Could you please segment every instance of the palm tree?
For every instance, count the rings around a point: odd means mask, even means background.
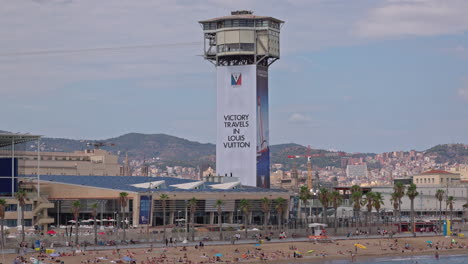
[[[278,225],[279,229],[282,229],[282,220],[285,209],[286,211],[287,204],[287,200],[281,197],[279,197],[274,200],[275,202],[275,208],[277,212],[278,218]]]
[[[122,192],[120,193],[119,194],[119,202],[122,208],[122,217],[123,241],[127,240],[126,239],[126,230],[125,232],[126,224],[126,215],[125,208],[127,207],[128,199],[128,193],[126,192]]]
[[[191,222],[191,226],[192,240],[193,242],[195,240],[194,225],[195,215],[197,207],[197,199],[194,197],[188,201],[188,204],[190,208],[190,213],[191,217],[190,218]]]
[[[269,219],[270,210],[271,206],[271,201],[266,197],[265,197],[261,199],[261,204],[262,210],[264,214],[264,227],[265,237],[267,233],[267,226]]]
[[[4,222],[6,206],[6,200],[4,199],[0,199],[0,217],[1,221],[0,225],[1,229],[0,228],[1,238],[0,244],[3,248],[4,244]]]
[[[249,216],[251,209],[251,205],[249,201],[245,199],[241,199],[243,200],[240,200],[239,208],[242,212],[244,216],[244,222],[245,234],[246,240],[248,237],[248,230],[247,232],[249,221]]]
[[[75,239],[75,247],[78,246],[78,242],[79,232],[78,226],[79,220],[79,215],[82,205],[80,202],[81,201],[75,201],[72,203],[72,207],[71,207],[73,215],[74,215],[75,225],[75,229],[76,234]]]
[[[98,244],[97,235],[97,221],[96,216],[97,218],[97,213],[98,203],[95,203],[91,205],[92,213],[91,211],[92,216],[94,219],[94,241],[96,245]]]
[[[449,208],[450,212],[450,220],[452,223],[453,215],[453,210],[455,198],[452,196],[448,196],[446,202]]]
[[[27,193],[23,190],[19,189],[15,194],[15,198],[19,201],[18,202],[21,208],[21,217],[22,235],[22,241],[23,243],[25,239],[24,220],[24,208],[26,204],[27,197]]]
[[[307,209],[307,203],[308,201],[311,197],[311,193],[307,186],[306,185],[302,185],[300,188],[299,195],[299,199],[301,200],[305,210],[304,211],[308,210]],[[306,215],[306,223],[308,222],[307,219],[307,212]]]
[[[220,199],[219,199],[215,201],[215,206],[217,209],[218,218],[219,232],[219,238],[221,242],[223,240],[222,229],[222,206],[224,205],[224,201]]]
[[[342,204],[343,200],[343,196],[341,195],[339,191],[332,191],[330,194],[330,202],[332,206],[334,209],[334,223],[335,235],[337,231],[337,212],[338,207]]]
[[[402,216],[401,211],[401,207],[402,201],[400,200],[404,197],[405,193],[405,186],[402,182],[398,182],[394,185],[393,189],[396,194],[397,197],[399,202],[398,205],[399,226],[399,228],[400,232],[401,230]]]
[[[393,193],[392,192],[390,201],[392,202],[393,208],[393,222],[396,223],[397,221],[397,213],[399,206],[399,202],[398,195],[395,193]]]
[[[372,192],[367,192],[363,201],[362,202],[362,206],[366,206],[367,208],[366,216],[365,217],[365,221],[367,227],[369,223],[368,222],[369,217],[371,214],[373,208],[374,198],[374,193]]]
[[[169,198],[170,197],[166,194],[161,194],[160,197],[162,206],[163,214],[163,229],[164,227],[163,236],[164,241],[166,238],[166,215],[167,201]]]
[[[360,217],[361,203],[363,194],[362,193],[362,189],[357,185],[353,185],[350,190],[351,190],[351,198],[353,205],[353,207],[354,217],[358,219],[360,223]],[[357,221],[356,224],[357,226]]]
[[[318,199],[322,205],[322,222],[326,224],[327,222],[327,211],[329,204],[330,196],[329,198],[330,193],[328,189],[324,188],[320,188],[319,191],[318,195]]]
[[[416,189],[417,189],[416,185],[413,183],[411,183],[408,187],[406,195],[407,195],[410,200],[411,222],[411,229],[414,237],[416,235],[414,225],[414,200],[419,194]]]
[[[379,224],[380,218],[380,210],[382,205],[384,205],[383,197],[381,193],[379,192],[375,192],[374,194],[374,198],[373,205],[377,212],[377,224]]]
[[[445,191],[441,189],[438,189],[435,194],[436,199],[438,200],[440,205],[439,216],[439,233],[441,229],[442,215],[442,202],[444,197]]]

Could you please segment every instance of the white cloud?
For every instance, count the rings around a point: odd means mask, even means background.
[[[289,118],[290,123],[291,122],[298,123],[308,123],[312,121],[312,119],[308,116],[304,114],[300,113],[292,113]]]
[[[425,36],[462,33],[468,30],[468,17],[467,13],[468,7],[468,1],[464,0],[387,0],[380,6],[371,10],[365,18],[357,23],[355,34],[365,37],[395,37],[408,35]]]

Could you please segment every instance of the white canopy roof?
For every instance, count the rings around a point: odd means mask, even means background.
[[[214,189],[220,189],[225,190],[232,189],[240,185],[241,182],[240,181],[236,181],[234,182],[230,182],[219,184],[209,185]]]
[[[159,180],[161,181],[146,182],[144,183],[134,184],[130,185],[137,188],[145,188],[143,189],[154,188],[152,189],[156,188],[162,184],[166,183],[165,182],[164,180]]]
[[[186,190],[190,189],[194,189],[202,185],[203,185],[204,182],[202,181],[198,181],[196,182],[192,182],[180,184],[171,185],[171,187],[174,187],[180,189],[186,189]]]

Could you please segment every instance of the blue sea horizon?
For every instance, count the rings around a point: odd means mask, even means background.
[[[385,257],[379,258],[368,258],[361,260],[358,259],[355,263],[360,264],[368,264],[372,263],[387,264],[463,264],[468,263],[468,254],[458,254],[454,255],[440,255],[438,260],[434,255],[426,255],[404,256]],[[351,263],[350,259],[343,259],[339,260],[332,260],[316,262],[319,260],[312,261],[311,263],[336,264],[340,264]]]

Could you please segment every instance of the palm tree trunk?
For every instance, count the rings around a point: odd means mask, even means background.
[[[266,238],[267,235],[267,230],[268,216],[268,212],[264,212],[264,234]]]
[[[337,232],[337,208],[335,208],[334,217],[334,226],[335,236]]]
[[[439,221],[439,226],[438,231],[441,232],[442,228],[442,201],[439,201],[440,205]]]
[[[25,240],[25,235],[24,220],[24,206],[25,205],[21,206],[21,217],[22,233],[22,242],[26,241]]]
[[[1,221],[0,225],[1,231],[0,229],[1,235],[1,240],[0,242],[1,244],[3,248],[5,240],[4,237],[4,218],[2,218]]]
[[[282,218],[281,220],[282,216],[282,213],[279,213],[278,216],[278,227],[280,231],[282,228]]]
[[[223,240],[222,229],[222,216],[220,211],[218,211],[218,216],[219,232],[219,236],[221,242]]]
[[[411,199],[411,204],[410,202],[411,209],[410,207],[411,213],[411,228],[413,236],[417,235],[416,234],[414,228],[415,230],[414,225],[414,199]]]
[[[78,223],[78,217],[75,217],[75,227],[76,231],[75,229],[76,234],[75,239],[75,247],[79,246],[78,245],[79,240],[78,239],[79,235],[78,232],[79,234],[78,230],[79,232]]]
[[[125,227],[126,222],[125,224],[126,218],[125,207],[122,207],[122,221],[123,237],[123,241],[126,241],[126,225]]]
[[[194,213],[191,213],[191,225],[192,241],[196,240],[193,238],[195,237],[194,222]]]
[[[163,238],[165,241],[166,237],[166,209],[164,205],[163,210]]]
[[[245,230],[245,238],[248,239],[248,229],[247,231],[248,227],[248,214],[245,214],[244,224]]]
[[[399,223],[399,232],[401,232],[402,225],[402,221],[401,208],[401,201],[399,201],[398,209]]]
[[[96,246],[98,244],[97,235],[97,225],[96,216],[94,216],[94,241]]]

